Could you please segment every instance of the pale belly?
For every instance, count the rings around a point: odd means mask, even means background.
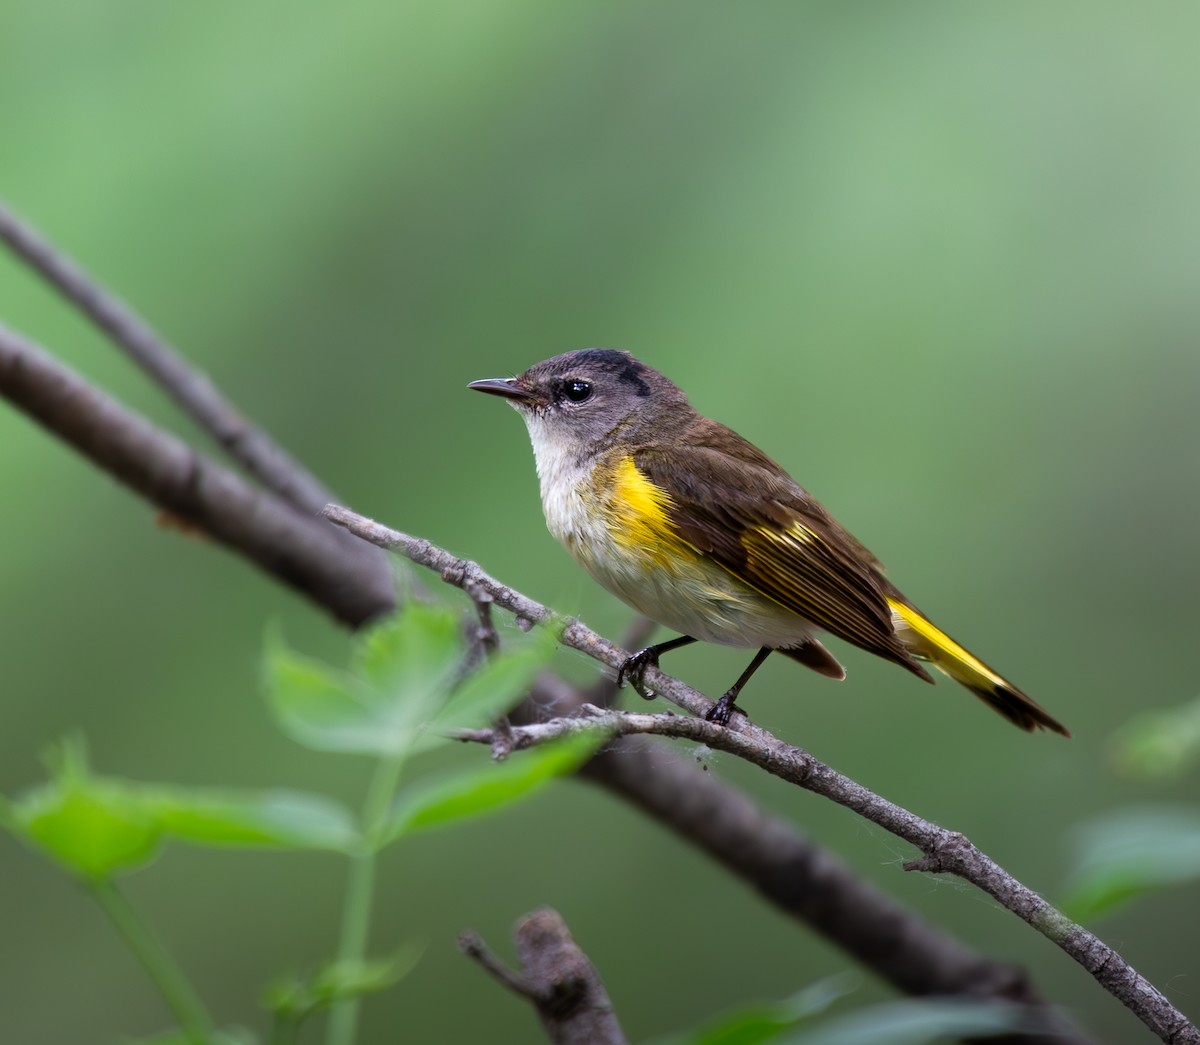
[[[800,645],[817,630],[812,624],[749,587],[712,560],[691,549],[650,548],[612,537],[612,518],[601,499],[583,494],[589,483],[558,483],[549,491],[543,488],[543,501],[548,527],[573,557],[602,586],[636,610],[667,628],[698,639],[730,646],[788,648]]]

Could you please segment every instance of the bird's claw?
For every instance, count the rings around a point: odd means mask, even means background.
[[[722,726],[727,726],[734,712],[746,714],[735,702],[736,696],[726,692],[706,713],[704,718],[709,721]]]
[[[652,666],[658,667],[658,651],[652,646],[647,646],[626,659],[618,670],[617,679],[618,688],[622,687],[626,682],[643,698],[649,700],[654,699],[654,695],[646,691],[644,684],[644,676],[647,669]]]

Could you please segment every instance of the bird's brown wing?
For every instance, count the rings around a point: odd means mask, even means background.
[[[670,455],[655,447],[640,448],[632,455],[638,469],[669,497],[666,514],[681,538],[757,591],[830,633],[902,665],[924,678],[929,678],[896,637],[886,596],[893,591],[876,559],[775,463],[731,430],[706,419],[697,419]]]

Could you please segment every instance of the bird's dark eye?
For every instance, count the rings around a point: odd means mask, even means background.
[[[592,392],[592,387],[590,383],[582,380],[568,380],[564,386],[564,393],[567,399],[575,403],[580,403],[589,398]]]

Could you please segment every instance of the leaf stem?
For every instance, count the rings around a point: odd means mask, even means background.
[[[126,898],[110,879],[92,879],[87,884],[99,905],[157,987],[188,1041],[194,1045],[202,1045],[209,1040],[212,1024],[210,1016],[183,972],[162,943],[157,939]]]
[[[363,961],[366,954],[374,887],[376,860],[404,762],[404,754],[381,758],[377,763],[369,786],[362,813],[362,848],[353,855],[342,918],[337,955],[338,963],[352,964]],[[357,1027],[359,998],[353,997],[336,1003],[330,1014],[326,1039],[327,1045],[353,1045]]]

